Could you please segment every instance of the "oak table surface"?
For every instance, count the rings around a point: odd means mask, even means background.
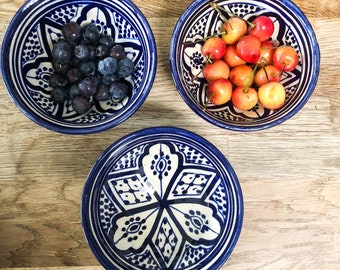
[[[241,133],[219,129],[201,119],[187,106],[179,95],[171,78],[168,59],[170,38],[176,21],[191,1],[187,0],[132,0],[147,17],[153,30],[158,50],[158,67],[154,86],[146,101],[134,116],[116,128],[93,135],[76,136],[57,134],[43,128],[32,122],[14,106],[1,79],[0,89],[0,269],[52,269],[57,270],[102,269],[87,245],[83,235],[80,219],[80,202],[82,189],[88,173],[97,158],[114,141],[131,132],[149,127],[167,125],[183,128],[201,135],[219,148],[234,167],[242,187],[244,199],[244,224],[239,240],[231,256],[221,270],[241,270],[246,269],[267,270],[286,269],[317,270],[340,269],[340,69],[340,0],[327,1],[319,0],[294,0],[311,22],[319,42],[321,54],[321,65],[318,85],[309,101],[298,114],[277,127],[259,132]],[[25,0],[0,0],[0,35],[1,41],[9,22]]]

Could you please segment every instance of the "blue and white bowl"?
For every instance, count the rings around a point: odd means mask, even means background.
[[[127,119],[136,112],[148,96],[154,81],[156,71],[157,59],[156,45],[152,31],[146,19],[140,10],[129,0],[28,0],[15,15],[9,25],[3,40],[1,55],[1,68],[2,76],[9,93],[15,104],[26,116],[41,126],[57,132],[71,134],[89,134],[115,127]],[[134,61],[135,71],[130,80],[133,86],[132,94],[120,104],[112,101],[104,102],[93,102],[91,109],[87,114],[80,115],[75,112],[69,102],[64,105],[59,105],[50,100],[49,78],[52,72],[51,50],[54,42],[61,38],[61,29],[64,24],[71,21],[75,21],[82,25],[86,23],[94,23],[100,28],[102,33],[111,34],[115,41],[124,46],[130,58]]]
[[[89,174],[83,190],[81,212],[83,229],[89,245],[99,262],[107,269],[131,270],[132,269],[213,270],[219,269],[232,253],[240,234],[243,220],[243,201],[241,188],[234,170],[221,152],[207,140],[189,131],[172,127],[155,127],[138,131],[122,138],[107,148],[94,165]]]
[[[292,46],[298,51],[299,57],[298,67],[294,71],[285,73],[282,81],[286,90],[286,104],[278,110],[268,110],[259,105],[248,111],[240,111],[233,106],[231,101],[221,106],[207,105],[206,90],[207,84],[201,72],[204,60],[201,50],[202,42],[195,43],[191,41],[199,40],[208,36],[218,33],[222,26],[222,20],[216,11],[209,5],[209,1],[203,0],[196,0],[188,7],[179,19],[173,31],[170,48],[170,63],[173,80],[180,94],[189,107],[198,115],[210,123],[222,128],[235,131],[253,131],[265,129],[278,125],[293,116],[306,104],[313,92],[318,80],[320,61],[319,47],[312,27],[308,20],[301,10],[291,0],[265,0],[261,1],[243,0],[221,0],[213,1],[229,10],[233,13],[250,21],[259,15],[267,15],[274,21],[275,29],[272,39],[279,45],[283,44]],[[195,80],[191,78],[198,76]]]

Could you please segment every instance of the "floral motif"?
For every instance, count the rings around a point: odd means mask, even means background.
[[[117,212],[106,212],[111,216],[111,225],[107,226],[108,219],[105,215],[101,216],[103,227],[107,228],[107,234],[123,260],[130,261],[131,253],[144,254],[146,250],[153,250],[147,253],[151,261],[163,266],[167,269],[174,269],[176,264],[184,259],[183,246],[190,245],[192,250],[200,250],[201,255],[191,261],[193,266],[203,258],[207,257],[221,236],[222,229],[225,225],[226,220],[219,213],[219,209],[209,200],[216,199],[223,189],[217,187],[221,184],[215,170],[207,158],[196,149],[185,147],[179,144],[162,142],[144,146],[142,152],[140,147],[131,151],[138,154],[137,161],[129,163],[130,167],[115,167],[108,175],[106,195],[112,198],[113,209],[122,209]],[[116,162],[123,165],[125,159],[132,155],[125,153],[121,160]],[[157,267],[149,269],[162,269]]]

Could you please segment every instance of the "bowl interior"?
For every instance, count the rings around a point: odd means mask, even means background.
[[[243,217],[243,205],[242,194],[237,177],[232,168],[221,152],[203,138],[186,130],[170,127],[154,127],[130,134],[121,139],[108,148],[97,161],[89,174],[83,191],[82,208],[82,222],[86,238],[93,252],[106,269],[202,269],[219,269],[226,261],[236,244],[241,230]]]
[[[209,103],[205,110],[207,83],[201,72],[205,60],[201,52],[203,42],[194,42],[219,32],[222,27],[223,21],[216,11],[210,6],[208,1],[195,1],[189,6],[179,19],[175,27],[171,41],[170,60],[172,75],[179,92],[187,104],[200,116],[211,123],[226,129],[248,131],[262,129],[277,125],[295,114],[306,103],[313,91],[317,82],[319,70],[319,48],[312,28],[306,17],[298,7],[290,1],[278,1],[220,0],[215,2],[239,16],[251,21],[258,15],[268,15],[273,21],[276,29],[271,39],[278,45],[289,45],[297,50],[299,57],[298,67],[293,71],[284,73],[282,82],[286,90],[286,104],[279,110],[268,110],[259,105],[248,111],[240,111],[233,106],[231,101],[221,106],[215,106]]]
[[[157,59],[154,37],[147,21],[139,9],[130,0],[120,1],[116,0],[76,1],[56,1],[27,1],[15,15],[6,32],[2,48],[2,75],[8,90],[15,104],[32,120],[45,127],[57,131],[67,133],[90,133],[100,131],[117,125],[125,120],[139,108],[149,93],[154,79]],[[50,100],[49,78],[53,70],[51,60],[52,44],[61,38],[61,29],[64,24],[73,20],[81,25],[88,23],[96,24],[100,28],[102,33],[111,35],[114,39],[115,43],[123,45],[129,56],[135,63],[135,72],[129,79],[133,87],[132,94],[121,102],[105,101],[101,102],[93,101],[91,109],[89,113],[82,115],[76,114],[67,101],[64,105],[59,105]]]

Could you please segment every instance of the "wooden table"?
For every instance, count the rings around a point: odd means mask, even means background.
[[[317,270],[340,269],[340,64],[340,0],[327,1],[319,0],[293,0],[305,13],[315,30],[321,49],[321,70],[318,84],[310,100],[298,114],[278,127],[254,133],[238,133],[219,129],[201,119],[192,112],[179,95],[171,78],[168,61],[170,40],[173,28],[179,16],[191,2],[190,0],[134,0],[147,17],[154,32],[158,48],[158,70],[154,86],[146,102],[133,117],[118,127],[98,134],[82,136],[61,135],[49,131],[33,123],[18,110],[10,99],[2,81],[0,87],[0,267],[11,269],[57,269],[64,270],[87,269],[102,269],[85,242],[80,221],[80,204],[82,188],[88,173],[94,162],[109,145],[126,134],[144,128],[162,125],[170,125],[188,129],[208,139],[224,153],[236,171],[244,192],[244,226],[239,240],[229,260],[222,269],[235,270],[253,269],[260,270],[282,269]],[[1,39],[10,20],[25,0],[0,0],[0,33]]]

